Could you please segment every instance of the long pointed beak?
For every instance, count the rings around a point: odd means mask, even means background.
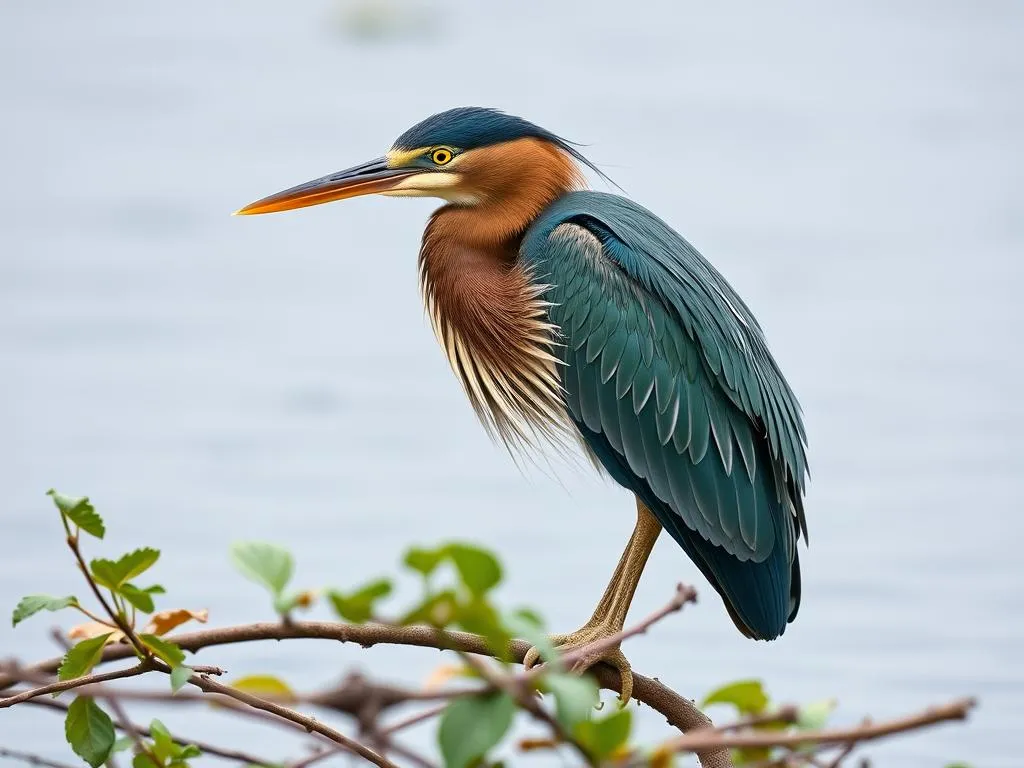
[[[388,168],[386,158],[381,157],[360,165],[310,181],[256,201],[236,211],[234,215],[251,215],[285,211],[373,193],[385,192],[393,188],[403,180],[422,171],[414,168]]]

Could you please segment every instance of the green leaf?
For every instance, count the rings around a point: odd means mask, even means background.
[[[471,594],[478,596],[482,596],[501,581],[502,575],[500,564],[493,554],[483,549],[463,544],[451,544],[446,548],[447,553],[454,563],[462,581]]]
[[[232,547],[231,555],[233,563],[238,571],[251,580],[264,586],[275,596],[280,596],[292,576],[294,566],[292,556],[287,550],[272,544],[260,542],[239,542]]]
[[[406,552],[403,559],[404,564],[411,569],[420,573],[423,577],[427,577],[431,575],[441,563],[444,559],[445,555],[443,550],[430,550],[413,547]]]
[[[155,719],[150,722],[149,730],[153,740],[152,751],[161,764],[169,766],[182,765],[184,760],[201,756],[201,750],[194,745],[181,745],[175,741],[168,729],[161,721]]]
[[[493,606],[484,599],[476,598],[458,606],[456,618],[456,624],[465,631],[481,635],[486,639],[489,648],[499,659],[507,661],[509,656],[509,643],[512,638]]]
[[[536,627],[543,628],[545,623],[541,615],[532,609],[527,607],[521,607],[513,611],[509,614],[515,617],[519,620],[535,625]]]
[[[132,763],[133,768],[163,768],[155,763],[152,758],[144,753],[139,753],[134,756]]]
[[[152,634],[143,633],[139,635],[139,639],[160,659],[173,668],[181,665],[185,658],[185,655],[181,648],[174,643]]]
[[[826,699],[805,704],[799,708],[796,724],[799,729],[812,730],[823,728],[826,724],[829,717],[839,703],[834,699]]]
[[[149,725],[150,734],[153,740],[152,750],[155,755],[160,761],[165,763],[170,758],[176,756],[178,750],[170,733],[161,721],[157,719],[153,719]]]
[[[101,659],[105,645],[112,632],[86,639],[78,643],[67,651],[58,670],[58,680],[66,680],[77,678],[87,674]]]
[[[115,742],[115,733],[113,724],[109,716],[89,698],[80,695],[70,704],[65,721],[65,735],[74,752],[81,757],[93,768],[99,768],[111,755]]]
[[[111,751],[114,753],[125,751],[133,747],[134,743],[134,739],[130,736],[126,735],[116,740]]]
[[[716,703],[732,704],[741,715],[755,715],[763,713],[768,703],[768,698],[759,679],[733,682],[716,690],[706,696],[701,705],[703,707]]]
[[[371,619],[373,615],[375,602],[391,594],[393,588],[390,580],[381,579],[370,583],[350,594],[334,591],[329,592],[328,596],[336,612],[342,619],[355,623],[363,623]]]
[[[426,624],[437,627],[445,628],[458,617],[459,607],[455,593],[451,590],[445,590],[436,594],[431,595],[401,618],[399,623],[403,625],[418,624]]]
[[[165,594],[166,592],[165,588],[162,585],[156,584],[141,590],[151,595],[158,594]]]
[[[146,547],[123,555],[116,561],[105,559],[95,559],[89,564],[94,579],[101,585],[115,591],[119,590],[122,585],[149,569],[158,559],[160,554],[158,550]]]
[[[501,741],[511,725],[515,714],[515,702],[506,692],[482,696],[460,697],[452,701],[442,713],[438,733],[439,744],[446,768],[465,768],[481,758]]]
[[[141,589],[130,583],[125,583],[118,589],[118,593],[121,595],[133,606],[144,613],[152,613],[155,607],[151,592]]]
[[[627,709],[619,709],[603,719],[579,722],[575,727],[573,733],[590,754],[599,761],[611,756],[617,749],[625,744],[629,737],[631,726],[631,711]]]
[[[73,596],[58,598],[45,595],[32,595],[22,598],[14,610],[12,616],[12,627],[34,614],[44,610],[55,611],[78,604],[77,598]]]
[[[543,675],[543,688],[554,694],[556,701],[556,714],[559,721],[568,732],[572,733],[577,723],[585,721],[590,717],[599,700],[598,689],[591,677],[554,672]]]
[[[71,497],[65,496],[52,489],[46,492],[51,497],[61,514],[72,522],[82,530],[97,538],[102,539],[105,534],[105,526],[100,516],[98,515],[87,497]]]
[[[173,667],[170,678],[172,693],[178,692],[188,681],[194,673],[193,669],[183,664],[180,664]]]

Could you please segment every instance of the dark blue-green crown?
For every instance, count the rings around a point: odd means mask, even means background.
[[[566,143],[560,137],[521,118],[509,115],[495,109],[476,107],[458,107],[431,116],[407,130],[394,143],[394,149],[408,150],[428,146],[443,145],[467,150],[528,137],[536,138],[559,144]]]
[[[399,150],[410,150],[430,146],[447,146],[462,150],[469,150],[524,138],[535,138],[552,143],[599,174],[604,175],[578,151],[570,142],[551,132],[519,117],[506,114],[497,109],[478,107],[458,107],[436,114],[411,127],[395,140],[393,148]]]

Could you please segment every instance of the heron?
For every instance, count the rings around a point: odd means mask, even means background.
[[[808,537],[803,501],[807,476],[806,437],[799,403],[769,351],[761,326],[725,278],[686,240],[655,214],[623,196],[587,189],[586,169],[604,176],[575,144],[526,120],[491,108],[460,107],[433,115],[403,132],[383,156],[265,197],[236,212],[245,215],[278,212],[370,194],[438,198],[445,203],[428,218],[417,260],[425,308],[443,352],[485,429],[514,453],[579,444],[596,467],[634,495],[637,523],[592,617],[577,631],[550,638],[559,650],[582,649],[620,634],[642,572],[662,528],[681,547],[720,596],[735,626],[750,639],[773,640],[795,619],[802,594],[797,542]],[[604,642],[577,664],[580,670],[604,661],[620,672],[622,703],[630,700],[632,669],[619,646]],[[535,647],[523,659],[528,668],[542,660]]]

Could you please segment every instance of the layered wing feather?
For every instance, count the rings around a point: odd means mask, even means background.
[[[567,411],[589,447],[616,481],[637,493],[721,593],[739,627],[753,637],[776,637],[794,615],[799,601],[799,574],[795,545],[800,530],[806,532],[801,498],[806,475],[805,439],[798,404],[771,357],[755,319],[724,279],[684,240],[651,213],[624,198],[592,192],[571,193],[550,207],[527,233],[520,257],[546,289],[550,322],[560,329],[558,350]]]

